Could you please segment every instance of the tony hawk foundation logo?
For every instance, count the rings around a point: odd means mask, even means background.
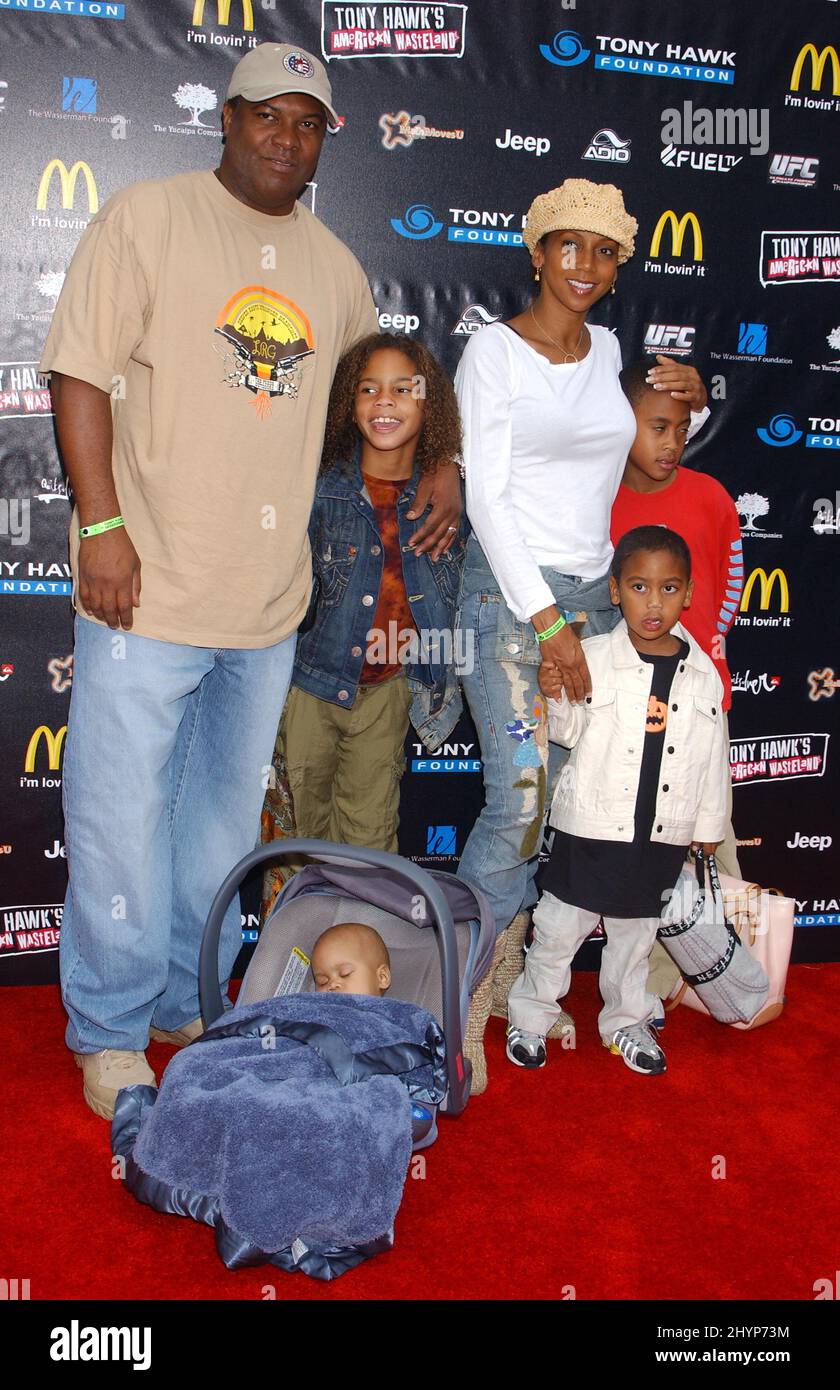
[[[309,319],[292,301],[262,286],[249,286],[237,292],[227,303],[221,313],[215,329],[230,349],[222,352],[225,365],[224,382],[231,387],[244,387],[254,395],[254,404],[261,418],[267,418],[271,411],[272,398],[280,396],[297,397],[301,385],[303,359],[315,354],[314,340]]]

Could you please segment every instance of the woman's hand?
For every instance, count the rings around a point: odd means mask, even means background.
[[[421,516],[427,507],[431,505],[431,513],[410,539],[409,544],[418,555],[431,550],[431,560],[437,560],[451,545],[459,529],[462,506],[459,469],[455,463],[441,464],[435,472],[421,476],[416,492],[414,505],[406,515],[411,520]]]
[[[698,412],[703,410],[707,402],[707,392],[704,384],[695,367],[682,363],[658,354],[656,360],[659,365],[651,368],[647,378],[657,390],[668,390],[673,398],[687,401],[692,411]]]
[[[559,632],[539,644],[543,664],[556,667],[564,690],[570,702],[580,702],[591,690],[591,678],[581,644],[568,622]],[[530,616],[537,633],[544,631],[555,623],[560,615],[555,605]]]
[[[713,855],[721,842],[692,842],[691,849],[696,853],[701,848],[706,856]]]

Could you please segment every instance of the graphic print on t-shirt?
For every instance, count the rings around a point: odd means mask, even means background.
[[[646,733],[663,733],[667,725],[667,717],[668,709],[667,702],[663,702],[651,694],[649,697],[646,720]]]
[[[301,309],[292,301],[263,286],[251,285],[237,291],[221,311],[215,330],[233,350],[220,352],[225,364],[224,381],[230,387],[244,387],[255,395],[252,403],[263,420],[270,415],[272,398],[285,395],[295,398],[300,390],[303,359],[315,354],[311,323]]]

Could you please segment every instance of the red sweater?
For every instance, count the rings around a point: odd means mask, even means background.
[[[714,662],[724,684],[724,709],[731,706],[731,681],[727,664],[714,640],[726,636],[738,610],[744,581],[742,547],[738,517],[733,501],[721,484],[709,475],[680,466],[668,487],[658,492],[644,493],[635,492],[622,483],[613,505],[611,521],[611,536],[614,546],[627,531],[642,525],[664,525],[683,536],[690,550],[695,587],[691,605],[682,613],[680,621]]]

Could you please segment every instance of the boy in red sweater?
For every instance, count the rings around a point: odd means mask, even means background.
[[[684,611],[681,622],[716,665],[724,686],[723,710],[728,711],[731,704],[731,680],[725,657],[725,640],[739,607],[744,578],[742,547],[738,517],[733,501],[721,484],[710,475],[679,467],[691,420],[687,405],[665,392],[658,392],[646,381],[650,363],[638,360],[621,373],[621,384],[637,418],[637,433],[612,510],[611,535],[614,546],[625,532],[642,525],[662,525],[679,533],[689,546],[695,583],[691,606]],[[715,855],[722,871],[740,878],[735,840],[731,825],[731,795],[730,791],[730,826]]]

